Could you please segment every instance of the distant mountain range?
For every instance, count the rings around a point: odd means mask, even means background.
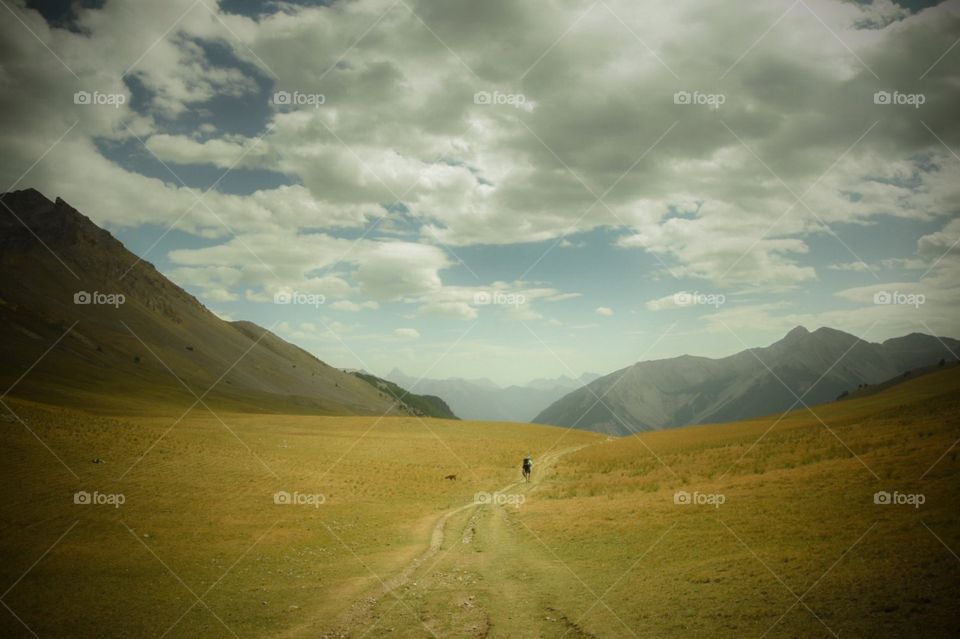
[[[526,384],[503,387],[486,378],[472,379],[453,378],[447,379],[420,379],[406,375],[396,368],[384,377],[414,392],[438,396],[445,400],[456,415],[463,419],[490,421],[505,421],[528,422],[543,409],[573,390],[581,387],[597,378],[598,374],[586,373],[577,378],[562,376],[551,379],[536,379]]]
[[[859,385],[881,383],[911,370],[937,364],[940,359],[955,360],[954,352],[960,351],[960,341],[916,333],[876,343],[867,342],[847,333],[829,328],[820,328],[813,332],[798,326],[772,346],[751,349],[720,359],[688,356],[641,362],[600,378],[562,397],[536,416],[533,422],[573,427],[616,435],[695,424],[733,421],[788,410],[801,396],[808,405],[834,400],[844,392],[857,389]]]
[[[414,394],[395,383],[377,377],[362,371],[353,371],[352,374],[369,383],[378,389],[388,394],[399,402],[410,408],[415,415],[447,419],[459,419],[442,398],[431,395]]]
[[[246,410],[306,411],[330,414],[416,414],[414,410],[363,380],[332,367],[253,322],[225,322],[110,235],[58,197],[54,203],[33,189],[0,194],[0,365],[0,383],[4,389],[13,386],[13,394],[52,403],[125,404],[131,410],[157,402],[186,407],[194,403],[194,393],[211,405],[219,404]]]
[[[13,394],[50,403],[116,404],[120,397],[130,411],[159,402],[187,407],[199,396],[204,402],[245,410],[302,411],[326,414],[389,414],[556,424],[620,435],[692,424],[737,420],[787,410],[800,394],[809,405],[829,401],[864,384],[878,384],[914,369],[935,366],[941,358],[953,362],[960,342],[916,333],[874,344],[835,329],[821,328],[812,333],[799,326],[771,346],[751,349],[720,359],[687,356],[638,363],[600,378],[595,374],[535,380],[527,384],[502,387],[487,379],[415,379],[395,369],[383,379],[340,371],[253,322],[226,322],[63,200],[51,201],[33,189],[0,194],[0,386]]]

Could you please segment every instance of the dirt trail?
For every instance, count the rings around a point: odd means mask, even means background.
[[[542,548],[533,547],[532,535],[508,513],[511,504],[480,504],[471,502],[443,512],[434,524],[427,549],[376,589],[353,604],[325,637],[432,636],[553,636],[552,632],[544,633],[541,623],[554,626],[559,637],[571,629],[562,614],[556,613],[542,594],[532,593],[529,584],[550,584],[561,578],[551,558],[545,556]],[[529,500],[547,475],[551,466],[562,457],[592,444],[586,444],[551,452],[539,459],[530,482],[520,480],[509,483],[494,493]],[[452,521],[460,528],[459,535],[447,533]],[[575,631],[566,635],[571,639],[587,636]]]

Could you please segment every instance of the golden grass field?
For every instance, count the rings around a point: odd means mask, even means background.
[[[176,423],[185,407],[158,406],[150,417],[141,405],[100,416],[6,397],[28,428],[9,416],[1,424],[4,459],[0,637],[446,637],[703,637],[959,636],[960,617],[954,605],[960,582],[960,523],[957,504],[960,376],[955,368],[913,380],[874,396],[795,411],[771,428],[778,416],[725,425],[684,428],[615,440],[594,434],[545,426],[391,418],[254,414],[197,408]],[[923,505],[876,505],[873,496],[879,490],[925,496]],[[75,491],[123,494],[124,504],[74,504]],[[325,496],[322,504],[275,504],[276,491]],[[723,496],[723,504],[675,504],[679,491]],[[537,460],[531,484],[517,484],[519,460],[528,452]],[[470,505],[476,492],[504,489],[504,504]]]

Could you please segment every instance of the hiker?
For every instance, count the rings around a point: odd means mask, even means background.
[[[531,472],[532,468],[532,457],[528,455],[524,458],[522,466],[522,472],[523,476],[526,481],[530,481]]]

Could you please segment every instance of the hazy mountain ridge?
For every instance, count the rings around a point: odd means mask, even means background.
[[[811,405],[833,400],[842,393],[865,383],[876,384],[892,378],[906,370],[935,363],[941,358],[953,359],[960,342],[916,333],[877,344],[865,341],[844,332],[824,327],[812,333],[798,326],[779,341],[767,347],[749,349],[721,359],[686,356],[638,363],[600,378],[560,399],[536,416],[534,422],[579,428],[620,435],[692,424],[733,421],[786,410],[796,402],[795,394]]]
[[[381,391],[389,395],[407,407],[413,415],[448,419],[459,419],[442,398],[432,395],[415,394],[392,382],[362,371],[355,371],[350,373],[365,381]]]
[[[74,395],[152,397],[181,402],[183,396],[193,399],[186,387],[199,395],[212,388],[209,401],[222,399],[256,408],[301,408],[341,414],[379,414],[396,409],[392,400],[361,380],[332,367],[252,322],[227,322],[217,317],[195,298],[124,247],[117,239],[59,198],[54,203],[34,189],[3,194],[0,213],[0,326],[6,335],[19,334],[29,339],[4,340],[0,348],[0,378],[9,385],[36,363],[35,367],[15,386],[16,393],[56,403]],[[91,299],[95,293],[110,298]],[[55,343],[48,355],[40,356]]]
[[[488,379],[466,379],[460,378],[438,379],[420,379],[406,375],[395,367],[385,378],[413,391],[435,395],[443,398],[460,418],[490,421],[507,421],[528,422],[543,409],[569,392],[597,378],[597,374],[585,373],[576,379],[565,375],[552,379],[536,379],[523,385],[500,386]]]

